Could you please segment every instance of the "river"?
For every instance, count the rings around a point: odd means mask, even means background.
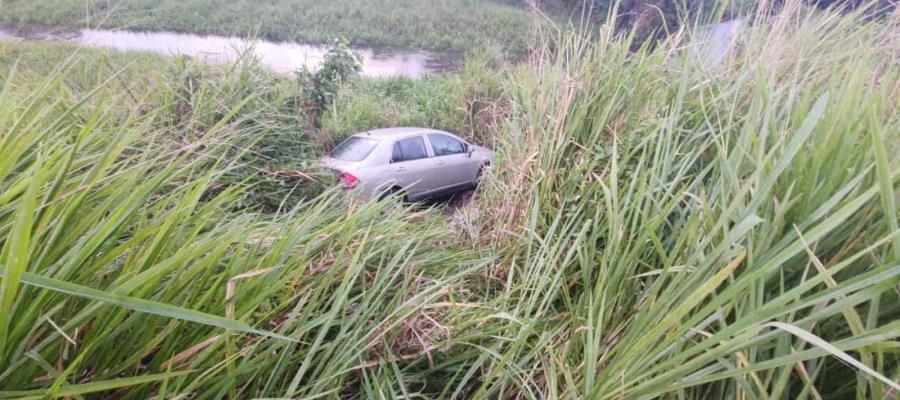
[[[122,51],[147,51],[167,55],[185,55],[216,63],[232,62],[245,51],[251,49],[262,64],[274,71],[282,73],[291,73],[305,66],[313,70],[319,67],[327,50],[327,46],[287,41],[278,42],[259,39],[249,39],[209,35],[199,35],[169,32],[140,32],[124,30],[100,30],[96,29],[58,30],[36,26],[15,26],[0,23],[0,40],[60,42],[72,43],[88,47],[116,49]],[[455,71],[458,67],[460,56],[431,52],[354,47],[362,57],[362,74],[370,77],[403,76],[416,78],[428,74]]]

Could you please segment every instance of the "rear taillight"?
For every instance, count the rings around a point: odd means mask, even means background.
[[[358,179],[353,175],[345,172],[340,175],[344,184],[347,189],[351,189],[355,188],[358,183]]]

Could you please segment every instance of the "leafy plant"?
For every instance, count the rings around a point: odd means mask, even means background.
[[[362,59],[359,53],[350,49],[346,40],[336,39],[324,56],[322,65],[317,71],[313,72],[305,66],[296,72],[296,76],[305,96],[310,103],[308,109],[313,121],[317,121],[319,115],[327,109],[336,95],[341,85],[360,73],[362,66]]]

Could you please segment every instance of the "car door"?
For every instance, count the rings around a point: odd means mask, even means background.
[[[429,133],[427,136],[433,153],[437,171],[435,178],[439,181],[438,184],[442,189],[457,186],[465,185],[473,182],[477,173],[477,168],[473,169],[472,165],[474,161],[470,156],[467,150],[467,145],[460,140],[449,135],[438,133]]]
[[[435,170],[434,161],[430,156],[427,150],[425,141],[421,135],[401,139],[394,142],[392,151],[391,164],[395,179],[406,191],[408,198],[413,199],[423,196],[436,189]]]

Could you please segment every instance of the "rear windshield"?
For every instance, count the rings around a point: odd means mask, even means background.
[[[368,139],[355,136],[351,136],[334,149],[331,154],[332,158],[344,161],[360,161],[364,159],[370,154],[377,144],[377,140]]]

